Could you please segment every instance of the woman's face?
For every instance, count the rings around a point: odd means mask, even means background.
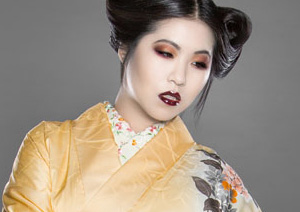
[[[208,79],[211,68],[214,39],[211,29],[204,22],[197,20],[191,20],[182,18],[166,19],[158,23],[155,30],[141,38],[136,47],[125,68],[122,84],[122,88],[126,94],[128,100],[133,108],[139,108],[139,114],[152,120],[152,122],[163,121],[167,121],[175,117],[187,108],[193,101],[201,91]]]

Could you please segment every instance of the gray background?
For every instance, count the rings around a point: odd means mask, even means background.
[[[232,73],[225,79],[215,82],[209,97],[206,107],[199,123],[195,125],[192,113],[186,112],[184,118],[196,141],[216,149],[224,159],[235,168],[264,211],[298,211],[299,188],[299,161],[298,157],[299,146],[300,98],[299,43],[300,32],[299,1],[293,0],[286,1],[272,0],[217,0],[218,5],[235,7],[244,11],[250,16],[253,22],[253,33],[243,52],[241,59]],[[119,63],[116,55],[108,45],[109,27],[105,15],[105,1],[97,0],[0,0],[0,133],[1,137],[0,148],[0,162],[1,166],[0,185],[2,190],[8,179],[13,161],[24,135],[34,126],[43,120],[57,120],[74,119],[87,108],[103,100],[113,101],[119,86]]]

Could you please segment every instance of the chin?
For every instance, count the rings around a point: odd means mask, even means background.
[[[164,122],[169,121],[174,118],[179,114],[175,113],[171,113],[163,111],[159,111],[159,113],[157,110],[155,111],[151,114],[151,113],[149,114],[152,118],[153,119],[157,121],[158,122]]]

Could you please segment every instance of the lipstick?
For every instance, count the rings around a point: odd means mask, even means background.
[[[177,92],[168,91],[163,93],[162,93],[158,95],[161,100],[166,104],[170,106],[176,106],[180,103],[181,99],[181,97],[179,93]]]

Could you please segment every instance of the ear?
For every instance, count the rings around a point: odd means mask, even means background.
[[[127,52],[127,48],[122,45],[118,48],[118,56],[122,64],[124,62]]]

